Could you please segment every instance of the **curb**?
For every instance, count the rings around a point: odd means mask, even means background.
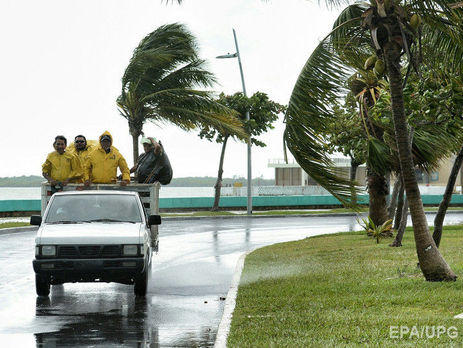
[[[4,235],[16,233],[33,231],[37,229],[39,227],[33,226],[25,226],[23,227],[16,227],[6,228],[0,229],[0,235]]]
[[[228,335],[229,335],[231,323],[232,318],[234,309],[236,304],[236,299],[240,280],[242,271],[244,267],[245,259],[248,254],[256,249],[252,249],[241,255],[237,262],[230,287],[226,297],[223,314],[219,325],[214,346],[214,348],[226,348]]]

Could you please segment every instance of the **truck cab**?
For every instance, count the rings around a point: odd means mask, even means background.
[[[35,242],[35,257],[33,264],[37,296],[49,296],[50,286],[71,282],[114,282],[134,285],[134,293],[138,296],[146,296],[153,247],[157,247],[157,234],[153,236],[152,227],[161,224],[160,215],[147,215],[138,192],[110,190],[93,190],[89,191],[71,191],[54,193],[50,198],[42,217],[38,216],[31,217],[31,224],[39,226]]]

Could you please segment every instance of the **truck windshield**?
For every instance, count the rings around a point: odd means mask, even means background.
[[[47,223],[74,223],[97,222],[124,222],[135,223],[142,222],[140,211],[137,198],[131,195],[103,194],[105,195],[91,194],[83,195],[69,195],[55,196],[50,205],[45,221]]]

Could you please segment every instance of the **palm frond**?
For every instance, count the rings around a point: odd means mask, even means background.
[[[284,142],[295,158],[307,174],[341,201],[346,204],[348,203],[354,188],[350,181],[338,176],[336,169],[326,150],[326,144],[323,134],[326,130],[326,125],[335,118],[330,106],[335,105],[340,96],[347,93],[343,83],[353,72],[344,64],[333,48],[329,39],[325,39],[317,47],[309,58],[300,74],[292,93],[285,117],[286,127],[284,134]]]
[[[435,66],[443,61],[448,63],[448,66],[454,71],[460,72],[463,71],[463,26],[460,28],[451,27],[444,30],[438,30],[434,27],[429,26],[425,26],[424,31],[424,36],[423,40],[427,42],[424,49],[424,55],[427,59],[424,63],[428,66]]]
[[[165,89],[184,87],[186,88],[193,85],[201,87],[211,87],[216,81],[215,76],[211,73],[204,69],[205,62],[202,60],[195,60],[184,66],[177,67],[177,69],[168,72],[159,80],[152,81],[148,73],[144,78],[144,83],[152,84],[153,91],[161,91]]]
[[[378,174],[380,175],[384,175],[391,170],[392,166],[392,161],[390,149],[387,144],[373,137],[368,138],[368,150],[367,161],[368,167]]]
[[[366,8],[366,4],[355,4],[349,6],[343,10],[334,23],[332,30],[328,36],[333,43],[333,47],[343,60],[345,64],[357,69],[362,69],[365,59],[373,53],[370,41],[364,33],[364,29],[360,27],[361,16]]]
[[[180,66],[199,60],[197,52],[197,45],[193,35],[188,30],[184,25],[177,23],[162,26],[146,36],[137,47],[126,69],[122,78],[123,89],[128,84],[137,81],[146,81],[148,77],[154,83],[162,78],[167,72],[175,70]]]
[[[415,164],[428,172],[438,168],[442,159],[450,157],[454,151],[455,147],[455,142],[459,142],[457,138],[450,135],[446,130],[439,127],[432,126],[421,129],[416,129],[414,134],[412,151]]]
[[[121,115],[127,119],[130,127],[136,126],[141,129],[143,123],[149,120],[156,123],[163,122],[171,123],[185,130],[190,130],[203,125],[214,127],[221,127],[230,133],[239,137],[246,137],[242,123],[238,120],[233,111],[216,102],[212,92],[195,90],[195,87],[210,87],[216,81],[214,75],[205,69],[205,61],[198,58],[198,49],[195,38],[184,25],[177,23],[162,26],[143,38],[135,50],[122,78],[122,91],[117,101]]]
[[[242,123],[238,118],[236,112],[226,107],[214,100],[213,95],[209,92],[182,88],[159,91],[155,94],[146,97],[144,101],[152,107],[152,112],[147,115],[147,119],[154,122],[165,121],[178,126],[183,129],[192,129],[198,127],[207,125],[218,129],[222,129],[230,134],[241,138],[246,137]]]
[[[460,9],[454,9],[452,5],[455,3],[455,0],[413,0],[410,4],[412,10],[421,16],[423,23],[423,33],[424,39],[429,42],[426,46],[431,48],[433,54],[425,55],[428,60],[445,61],[450,62],[454,69],[461,72],[463,68],[463,11]]]

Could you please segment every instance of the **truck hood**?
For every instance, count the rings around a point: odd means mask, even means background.
[[[43,224],[38,231],[36,239],[36,244],[50,244],[54,245],[65,244],[73,244],[77,245],[88,244],[142,244],[144,240],[143,233],[146,227],[141,223],[109,223],[94,222],[90,223],[68,224]]]

